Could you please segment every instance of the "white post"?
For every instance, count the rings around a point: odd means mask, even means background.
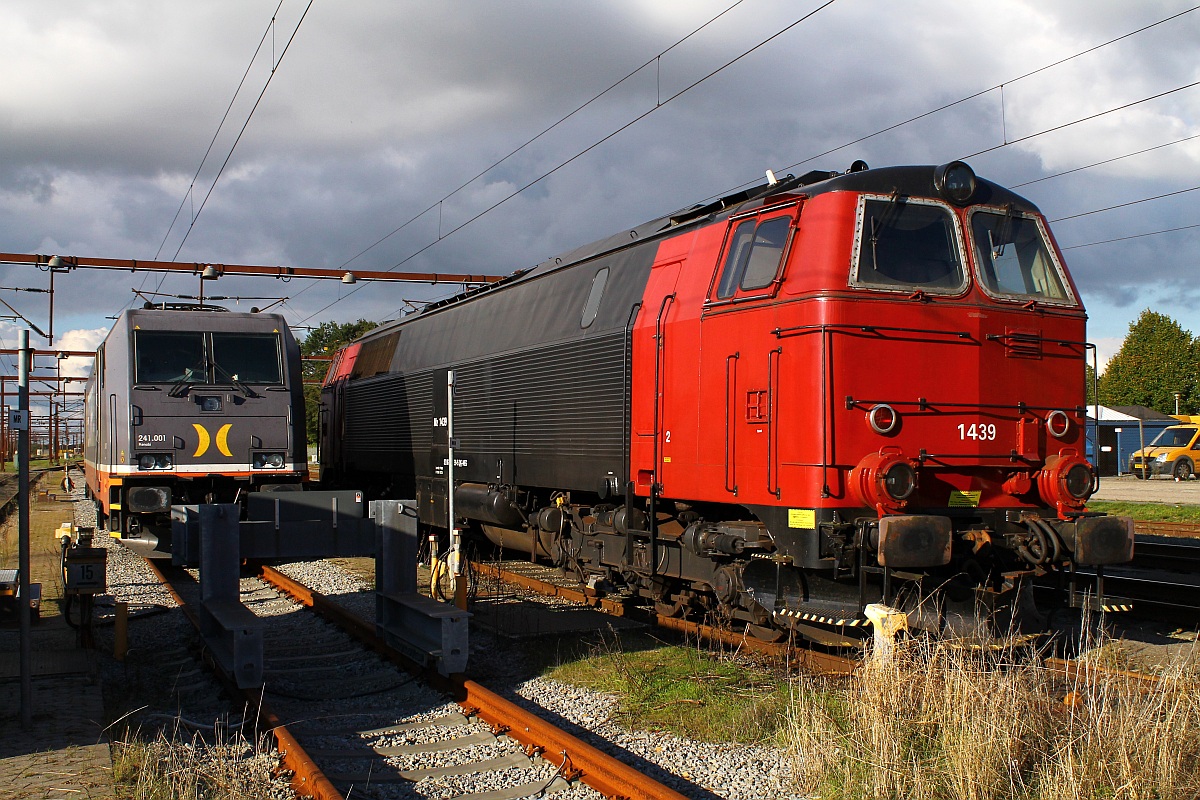
[[[453,573],[454,604],[465,611],[466,605],[466,583],[463,569],[461,545],[461,532],[457,524],[454,505],[454,478],[456,447],[457,443],[454,434],[454,404],[455,370],[447,370],[447,428],[448,450],[447,486],[448,498],[448,522],[450,533],[450,545],[449,566]]]
[[[28,731],[32,726],[31,625],[30,612],[31,593],[29,471],[30,432],[29,427],[29,375],[31,368],[32,352],[29,346],[29,330],[19,330],[18,348],[19,352],[19,373],[18,412],[22,420],[18,427],[18,469],[19,601],[17,605],[20,635],[19,647],[20,689],[21,726]]]
[[[894,654],[896,640],[900,633],[908,629],[908,618],[904,612],[883,604],[869,604],[864,609],[865,616],[872,622],[874,633],[874,646],[872,652],[872,658],[878,660],[887,660]]]

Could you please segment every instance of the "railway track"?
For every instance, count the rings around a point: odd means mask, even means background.
[[[482,686],[460,677],[448,680],[425,674],[375,637],[373,626],[278,572],[265,567],[261,578],[243,578],[241,601],[257,615],[271,620],[264,630],[264,691],[247,699],[263,709],[261,723],[274,733],[299,792],[326,800],[364,793],[379,797],[426,797],[498,800],[536,796],[570,798],[622,797],[636,799],[681,800],[683,796]],[[172,571],[163,575],[186,610],[198,601],[199,587],[187,572]],[[320,617],[302,611],[311,607]]]
[[[773,642],[758,638],[747,632],[694,620],[666,615],[617,600],[601,597],[564,583],[554,568],[522,561],[487,562],[473,561],[472,566],[480,576],[523,588],[534,593],[583,605],[617,616],[631,616],[698,640],[703,640],[747,652],[776,657],[786,657],[795,665],[814,673],[832,675],[847,674],[856,668],[858,659],[844,655],[794,646],[787,642]]]
[[[758,639],[747,633],[664,615],[586,593],[557,579],[557,570],[525,561],[489,562],[474,561],[471,566],[482,576],[536,593],[591,607],[606,613],[622,616],[644,615],[649,622],[681,633],[688,637],[777,658],[814,674],[830,676],[843,676],[854,672],[862,664],[860,652],[852,655],[824,652],[791,642],[771,642]],[[1115,669],[1071,659],[1049,657],[1041,662],[1046,669],[1075,684],[1111,679],[1152,684],[1158,680],[1156,675],[1127,670]]]

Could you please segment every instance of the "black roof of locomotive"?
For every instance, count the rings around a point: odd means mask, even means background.
[[[497,282],[481,286],[425,306],[420,313],[428,313],[475,297],[500,287],[623,249],[652,239],[671,235],[689,226],[719,219],[764,205],[780,195],[801,195],[809,197],[835,191],[864,192],[891,195],[939,198],[934,181],[935,165],[886,167],[841,173],[834,171],[812,171],[798,177],[789,175],[773,184],[765,183],[721,198],[708,203],[691,206],[552,257],[532,267],[516,271]],[[1012,207],[1016,211],[1038,213],[1037,207],[1027,199],[997,184],[976,176],[977,188],[970,203]]]

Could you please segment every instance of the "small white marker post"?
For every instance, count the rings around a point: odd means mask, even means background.
[[[894,655],[896,639],[900,633],[908,629],[908,618],[904,612],[883,604],[868,604],[864,610],[865,616],[872,622],[874,635],[872,658],[880,661],[889,659]]]
[[[454,404],[455,370],[447,370],[447,431],[448,453],[447,485],[448,499],[448,523],[450,531],[450,550],[448,567],[451,571],[453,576],[454,604],[465,611],[467,603],[467,584],[463,574],[463,564],[461,548],[461,532],[457,524],[454,505],[454,474],[457,443],[454,434]]]

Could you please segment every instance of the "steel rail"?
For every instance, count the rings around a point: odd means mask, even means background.
[[[843,675],[852,673],[857,667],[858,660],[779,642],[770,642],[730,630],[646,611],[645,615],[655,624],[682,633],[755,653],[780,657],[787,656],[806,669],[826,675]],[[611,600],[503,569],[493,564],[472,561],[472,568],[481,574],[528,589],[544,596],[551,596],[586,605],[616,616],[631,616],[631,610],[626,603]]]
[[[324,774],[279,717],[267,706],[262,696],[250,690],[239,690],[231,675],[226,674],[215,659],[210,659],[211,665],[231,692],[244,698],[248,708],[256,708],[260,725],[271,733],[283,758],[284,765],[292,772],[291,787],[298,795],[311,797],[315,800],[346,800]],[[177,591],[171,581],[154,560],[146,558],[146,562],[159,581],[167,590],[196,629],[200,630],[200,623],[193,607]]]
[[[851,675],[861,665],[861,660],[797,646],[786,642],[769,642],[729,630],[646,611],[655,624],[682,633],[744,650],[766,655],[791,658],[794,663],[815,673],[831,676]],[[632,616],[636,611],[623,604],[587,595],[582,592],[502,569],[493,564],[473,562],[472,567],[482,573],[545,595],[583,603],[598,608],[615,607],[621,616]],[[1156,685],[1161,681],[1158,675],[1108,668],[1074,660],[1050,657],[1044,660],[1043,665],[1049,670],[1071,680],[1092,683],[1101,678],[1118,679],[1140,682],[1148,686]]]
[[[1200,523],[1178,522],[1155,522],[1135,520],[1135,533],[1142,535],[1153,535],[1174,538],[1195,539],[1200,537]]]
[[[393,662],[418,675],[430,685],[451,695],[464,711],[476,716],[526,746],[527,750],[556,765],[567,775],[578,778],[607,797],[629,800],[684,800],[684,796],[568,733],[462,675],[445,678],[417,664],[389,646],[377,636],[373,626],[325,597],[270,567],[262,566],[260,578],[335,623]]]

